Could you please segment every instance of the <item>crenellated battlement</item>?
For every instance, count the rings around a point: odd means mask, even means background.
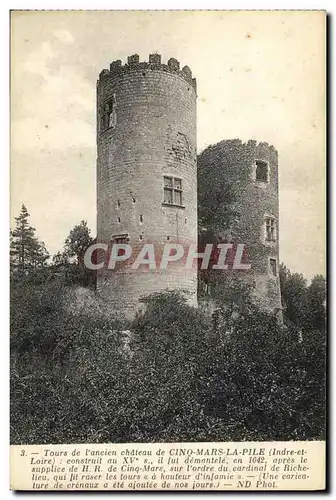
[[[230,147],[255,148],[263,148],[261,147],[267,148],[271,151],[277,151],[274,145],[262,141],[258,142],[256,139],[251,139],[245,142],[240,139],[236,138],[234,139],[226,139],[222,140],[215,144],[212,144],[206,147],[200,154],[202,154],[207,151],[216,150],[220,149],[222,147]]]
[[[103,81],[108,78],[129,73],[135,71],[156,70],[175,74],[181,77],[193,87],[196,92],[196,79],[192,77],[192,71],[188,66],[184,66],[181,70],[179,61],[174,58],[170,58],[166,64],[161,63],[161,54],[150,54],[148,62],[140,62],[139,54],[134,54],[127,57],[127,64],[122,64],[121,60],[113,61],[110,65],[110,69],[103,69],[99,75],[99,81]]]

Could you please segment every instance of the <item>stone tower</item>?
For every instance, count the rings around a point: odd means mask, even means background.
[[[148,62],[139,62],[139,55],[128,56],[127,65],[118,60],[111,63],[110,68],[101,71],[97,85],[97,240],[103,242],[126,243],[132,246],[134,256],[146,243],[154,243],[158,261],[162,247],[166,243],[179,243],[185,246],[197,243],[197,185],[196,126],[196,82],[189,67],[185,65],[181,70],[178,60],[171,58],[163,65],[159,54],[151,54]],[[112,271],[104,269],[97,272],[97,291],[110,302],[112,310],[132,317],[140,305],[139,300],[142,296],[168,289],[178,289],[186,292],[191,303],[196,301],[197,285],[197,272],[196,267],[186,272],[181,265],[169,266],[166,270],[150,269],[147,264],[133,271],[130,264],[126,264]]]
[[[237,140],[224,140],[215,145],[205,149],[198,159],[199,174],[211,176],[212,167],[215,166],[223,169],[220,175],[225,179],[228,175],[227,170],[231,169],[231,182],[234,174],[235,184],[239,186],[238,190],[237,201],[239,216],[232,231],[229,231],[232,241],[245,244],[248,260],[251,265],[251,270],[236,274],[239,279],[243,279],[253,285],[256,302],[264,309],[278,314],[281,320],[281,300],[279,276],[279,206],[278,183],[278,155],[276,149],[270,145],[251,140],[246,143]]]

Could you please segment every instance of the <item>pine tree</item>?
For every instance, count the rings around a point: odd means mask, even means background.
[[[10,256],[11,268],[13,272],[17,271],[23,274],[27,274],[28,272],[44,265],[49,257],[49,254],[45,246],[44,242],[38,240],[38,239],[35,235],[35,228],[30,225],[28,219],[30,215],[25,205],[22,204],[20,215],[15,218],[16,224],[14,229],[10,234]]]

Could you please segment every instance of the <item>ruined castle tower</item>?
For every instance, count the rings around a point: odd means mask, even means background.
[[[237,189],[236,194],[236,202],[239,215],[232,228],[230,236],[233,242],[241,243],[245,245],[248,261],[251,265],[251,270],[236,273],[237,278],[245,280],[253,286],[255,298],[260,307],[270,312],[277,313],[281,320],[281,301],[279,275],[279,205],[278,182],[278,155],[276,149],[270,145],[251,140],[246,143],[237,140],[224,140],[204,150],[198,159],[199,175],[212,176],[215,170],[224,183],[234,181],[234,185]]]
[[[101,71],[97,85],[97,240],[105,242],[126,243],[132,246],[134,255],[145,243],[153,243],[159,248],[166,243],[180,243],[186,246],[197,243],[196,102],[196,83],[188,66],[181,68],[178,60],[171,58],[163,65],[159,54],[151,54],[148,62],[139,62],[139,55],[128,56],[127,65],[118,60],[111,63],[110,68]],[[134,272],[128,264],[112,271],[104,269],[97,272],[97,291],[111,303],[111,309],[132,316],[138,307],[140,297],[168,289],[179,289],[185,291],[192,302],[196,300],[197,286],[197,268],[188,271],[168,266],[167,270],[154,269],[144,266]]]

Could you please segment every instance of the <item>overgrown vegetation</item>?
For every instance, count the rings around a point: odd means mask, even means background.
[[[323,277],[315,277],[310,284],[282,267],[281,282],[285,307],[285,326],[279,326],[273,317],[259,311],[250,299],[248,288],[233,289],[228,293],[218,289],[218,307],[211,317],[200,309],[193,309],[178,293],[162,293],[145,298],[147,309],[131,323],[111,317],[90,288],[80,295],[82,281],[80,256],[90,236],[85,224],[81,223],[81,231],[72,231],[72,256],[60,253],[60,262],[47,264],[46,260],[34,266],[21,267],[14,264],[11,275],[11,438],[13,444],[36,443],[214,441],[323,439],[325,418],[325,284]]]

